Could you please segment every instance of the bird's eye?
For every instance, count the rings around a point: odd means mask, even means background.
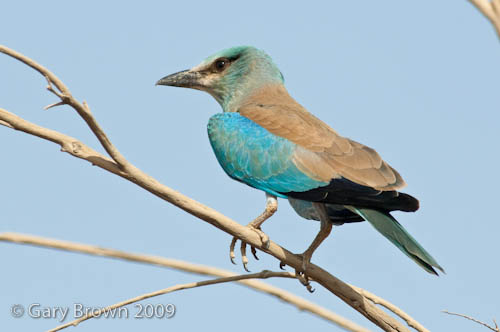
[[[221,72],[222,71],[228,66],[230,62],[229,60],[225,58],[221,58],[221,59],[216,60],[214,64],[214,68],[217,72]]]

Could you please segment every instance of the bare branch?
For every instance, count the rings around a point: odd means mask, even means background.
[[[250,279],[265,279],[274,277],[289,278],[294,278],[294,274],[287,272],[275,272],[264,270],[264,271],[257,273],[220,278],[196,282],[176,285],[171,287],[145,294],[132,298],[98,310],[90,312],[80,318],[59,326],[47,332],[56,332],[71,326],[76,326],[80,323],[89,319],[100,316],[105,313],[124,306],[150,298],[181,290],[194,288],[211,285],[236,281]]]
[[[149,191],[149,189],[144,187],[144,183],[136,182],[137,181],[143,180],[143,177],[134,177],[119,168],[113,161],[74,138],[29,122],[9,112],[0,108],[0,119],[10,127],[31,134],[58,144],[62,147],[62,151],[67,152],[76,157],[89,161],[93,164],[109,171],[126,179],[138,184]],[[236,223],[224,216],[213,210],[218,214],[231,221],[236,228],[242,228],[245,233],[248,229]],[[284,249],[276,245],[279,248],[277,253],[282,254],[295,256]],[[290,266],[289,259],[280,260]],[[205,207],[196,201],[190,200],[200,206]],[[214,225],[225,231],[228,231],[216,224]],[[157,184],[160,186],[172,191],[170,188]],[[260,246],[260,237],[258,237],[257,242]],[[181,194],[177,193],[181,198],[186,197]],[[301,279],[302,284],[308,284]],[[234,231],[230,226],[229,231]],[[151,178],[150,182],[155,181]],[[255,233],[250,231],[251,235]],[[230,234],[239,234],[236,232]],[[300,257],[298,262],[300,265]]]
[[[61,91],[62,101],[74,108],[85,121],[114,161],[109,165],[109,159],[98,158],[98,162],[94,162],[95,152],[78,141],[54,131],[30,123],[4,110],[0,110],[0,121],[25,132],[62,145],[64,151],[94,164],[128,180],[168,202],[201,219],[229,234],[238,238],[252,246],[275,257],[281,262],[299,271],[301,270],[302,261],[301,257],[292,253],[275,243],[271,241],[269,247],[264,248],[260,237],[257,233],[227,217],[219,212],[192,199],[160,183],[128,162],[111,143],[102,130],[88,108],[74,99],[69,92],[68,88],[51,72],[31,59],[4,46],[0,45],[0,51],[28,65],[41,73]],[[409,331],[405,326],[372,303],[347,284],[316,265],[310,264],[308,268],[308,276],[320,284],[385,331]],[[77,149],[86,148],[84,152],[92,156],[82,155],[69,148],[77,141]]]
[[[13,126],[8,123],[4,121],[0,120],[0,125],[2,125],[12,129],[15,129]]]
[[[500,332],[500,329],[497,324],[495,320],[493,318],[493,321],[495,325],[495,327],[493,327],[483,322],[466,315],[450,312],[444,310],[444,311],[441,312],[451,315],[453,315],[465,318],[479,324],[484,326],[496,332]]]
[[[90,163],[117,175],[127,178],[127,174],[121,170],[114,161],[89,147],[80,141],[74,138],[50,129],[39,126],[23,119],[12,113],[0,108],[0,124],[13,129],[21,131],[55,143],[61,146],[61,151],[66,152],[78,158],[89,161]]]
[[[474,6],[478,8],[481,13],[488,18],[495,28],[499,38],[500,38],[500,0],[469,0]]]
[[[26,64],[34,69],[44,76],[48,83],[47,89],[61,99],[61,104],[67,104],[77,111],[77,112],[87,124],[98,139],[103,147],[113,160],[118,164],[120,168],[126,168],[130,165],[128,162],[114,146],[108,138],[105,133],[95,119],[87,105],[83,105],[74,98],[67,87],[59,78],[46,68],[35,61],[24,55],[2,45],[0,45],[0,52],[4,53]],[[52,85],[54,85],[60,92],[55,90]],[[54,106],[60,103],[57,103],[52,105]]]
[[[0,241],[31,245],[99,256],[107,257],[170,268],[196,274],[203,275],[221,277],[232,277],[237,275],[232,272],[208,266],[194,264],[183,261],[154,256],[130,253],[116,250],[83,244],[17,233],[0,233]],[[351,321],[309,301],[277,287],[255,280],[239,280],[238,283],[255,290],[261,292],[274,296],[283,301],[291,304],[295,306],[300,310],[305,311],[329,321],[349,331],[363,332],[367,332],[368,330]]]
[[[424,327],[418,322],[406,313],[399,308],[393,304],[382,298],[381,298],[374,294],[368,291],[358,287],[350,285],[355,289],[361,294],[368,299],[374,303],[382,306],[391,311],[395,314],[400,317],[411,327],[420,332],[431,332]]]

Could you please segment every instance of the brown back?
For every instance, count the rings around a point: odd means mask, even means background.
[[[334,178],[344,177],[356,183],[384,191],[400,189],[406,185],[399,173],[382,160],[376,151],[364,145],[341,136],[326,124],[310,113],[293,99],[282,85],[278,85],[267,86],[251,96],[238,111],[242,115],[255,122],[275,135],[288,139],[299,146],[294,157],[294,163],[299,169],[315,179],[327,182]]]

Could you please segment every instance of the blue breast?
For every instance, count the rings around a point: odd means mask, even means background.
[[[286,192],[300,192],[305,191],[323,186],[327,183],[312,179],[298,169],[293,162],[292,158],[296,148],[295,144],[282,137],[276,136],[249,119],[242,116],[238,113],[220,113],[211,117],[208,124],[208,133],[212,148],[221,166],[230,177],[253,187],[286,199]]]

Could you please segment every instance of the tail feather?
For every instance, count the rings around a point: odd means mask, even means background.
[[[358,208],[350,206],[345,206],[362,217],[366,220],[378,231],[388,239],[404,253],[429,273],[438,275],[434,268],[436,268],[445,274],[445,271],[427,251],[409,234],[397,220],[388,213],[366,208]]]

